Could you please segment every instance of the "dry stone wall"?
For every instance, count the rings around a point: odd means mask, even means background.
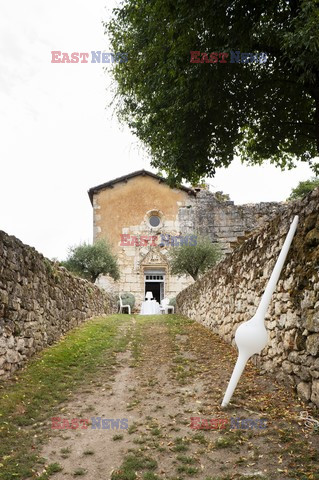
[[[196,282],[181,292],[177,297],[177,311],[205,325],[223,337],[226,341],[234,343],[234,334],[239,324],[250,319],[254,315],[279,253],[294,215],[299,214],[299,223],[298,228],[266,317],[266,325],[269,332],[269,343],[262,353],[253,357],[253,361],[264,371],[273,372],[279,380],[294,386],[301,398],[319,406],[319,188],[304,199],[293,203],[267,224],[257,230],[243,243],[214,268]]]
[[[115,305],[113,298],[88,281],[73,276],[67,271],[44,257],[34,249],[24,244],[14,237],[0,231],[0,379],[9,377],[15,370],[25,364],[29,357],[60,338],[67,331],[95,315],[106,314],[114,311]]]

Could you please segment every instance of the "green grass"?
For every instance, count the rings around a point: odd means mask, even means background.
[[[148,439],[144,437],[140,437],[140,438],[133,439],[133,443],[141,445],[145,444],[147,440]]]
[[[195,475],[198,473],[198,468],[184,465],[179,465],[177,468],[177,472],[180,473],[185,473],[190,476]]]
[[[86,474],[87,472],[86,470],[80,467],[81,468],[78,468],[74,471],[73,476],[82,476]]]
[[[186,455],[178,455],[177,458],[177,460],[184,464],[190,464],[188,465],[196,463],[196,460],[194,458],[185,456]]]
[[[138,428],[138,424],[134,422],[128,429],[128,431],[127,429],[128,434],[132,434],[137,432]]]
[[[61,453],[61,457],[64,458],[68,458],[70,455],[71,451],[72,450],[68,447],[64,448],[61,448],[60,453]]]
[[[242,442],[245,437],[244,433],[240,431],[226,431],[224,435],[224,436],[218,438],[215,442],[215,448],[220,449],[225,448],[229,448],[238,446],[240,440]]]
[[[37,477],[37,480],[45,480],[49,479],[49,477],[63,470],[63,468],[60,464],[56,463],[53,463],[47,466],[46,470],[41,476]]]
[[[200,443],[200,444],[204,445],[208,444],[208,440],[203,433],[197,433],[192,436],[192,441],[196,443]]]
[[[134,480],[137,478],[136,471],[146,470],[143,479],[147,473],[153,473],[152,471],[157,468],[157,462],[153,459],[149,457],[138,451],[135,451],[134,454],[127,455],[118,470],[112,473],[111,480]],[[156,479],[157,477],[153,475],[145,478],[152,479]]]
[[[171,449],[176,452],[183,452],[188,450],[189,448],[188,443],[189,445],[189,440],[181,437],[176,437],[174,442],[175,446]]]
[[[147,472],[143,474],[143,480],[160,480],[160,477],[152,472]]]
[[[2,465],[1,470],[1,480],[22,480],[33,476],[39,459],[38,451],[41,443],[51,430],[50,416],[64,416],[58,412],[59,404],[69,399],[73,392],[80,386],[98,380],[99,371],[110,371],[115,362],[114,350],[124,351],[129,340],[129,335],[117,335],[117,328],[128,319],[113,315],[106,318],[96,318],[71,331],[58,343],[44,350],[30,360],[28,365],[24,370],[17,373],[14,379],[0,384],[0,455]],[[48,422],[47,431],[39,426],[39,422]]]

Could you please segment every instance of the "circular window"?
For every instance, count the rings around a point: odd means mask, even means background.
[[[149,223],[151,227],[156,227],[160,225],[160,217],[156,215],[151,215],[149,218]]]

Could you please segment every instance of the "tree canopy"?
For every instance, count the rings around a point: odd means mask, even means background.
[[[209,238],[198,236],[196,245],[191,245],[185,244],[177,247],[173,247],[170,252],[170,257],[171,273],[174,275],[183,275],[188,274],[195,280],[208,269],[216,264],[222,255],[219,244],[215,243],[213,244]]]
[[[92,245],[85,243],[85,242],[77,246],[70,248],[67,260],[60,263],[67,269],[76,274],[93,282],[94,282],[100,274],[108,274],[115,280],[119,279],[119,270],[116,257],[112,253],[109,244],[103,240],[99,240]]]
[[[267,160],[283,169],[293,167],[297,160],[309,163],[315,172],[319,172],[319,164],[314,160],[319,151],[319,0],[204,0],[197,2],[190,0],[123,0],[120,8],[114,9],[112,20],[104,25],[115,52],[126,52],[129,62],[115,65],[113,71],[116,87],[115,104],[119,116],[146,145],[151,156],[153,166],[165,171],[173,182],[185,180],[195,182],[204,176],[213,176],[218,167],[228,167],[237,153],[246,164],[260,164]],[[226,52],[257,53],[265,52],[268,58],[263,62],[230,63],[230,56],[225,63],[207,63],[210,52]],[[207,58],[199,57],[204,63],[190,63],[191,51],[208,53]]]

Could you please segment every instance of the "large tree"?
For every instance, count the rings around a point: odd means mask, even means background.
[[[105,24],[114,51],[127,53],[128,62],[115,64],[113,71],[116,84],[116,107],[120,118],[129,124],[132,130],[148,147],[154,166],[166,171],[171,179],[196,182],[201,177],[214,175],[216,168],[229,165],[237,153],[247,164],[260,164],[267,159],[281,168],[291,168],[297,160],[310,163],[315,172],[319,172],[319,164],[314,160],[319,150],[319,0],[200,0],[123,0],[121,7],[114,10],[112,21]],[[211,53],[236,51],[258,53],[265,52],[268,57],[267,62],[230,63],[230,57],[222,63],[190,63],[191,51]]]

